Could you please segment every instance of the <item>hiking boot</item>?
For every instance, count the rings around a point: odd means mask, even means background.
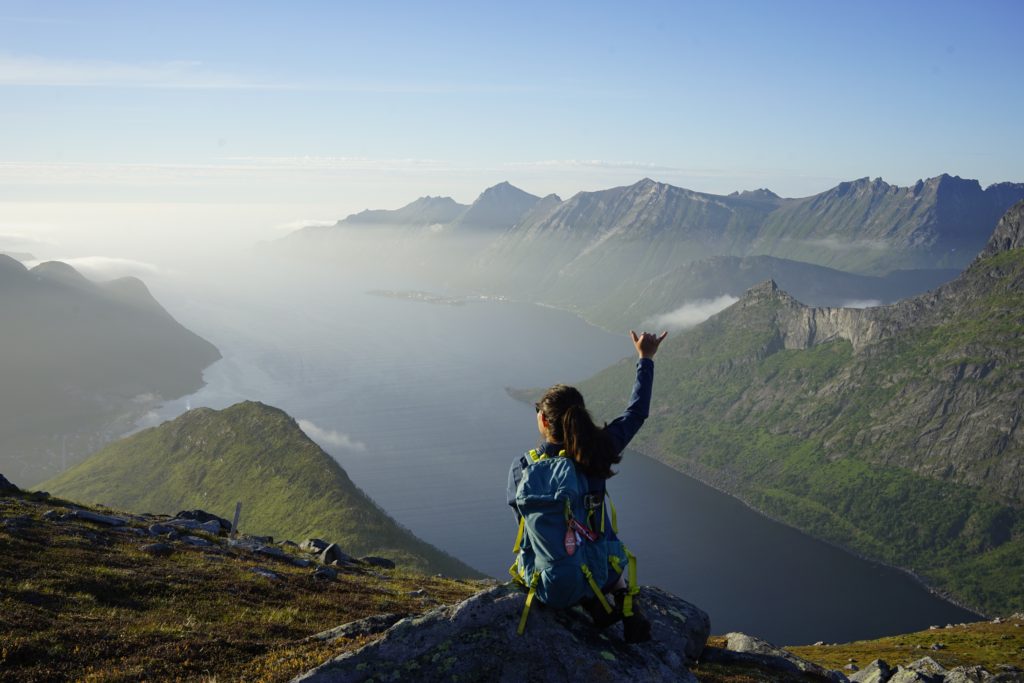
[[[638,608],[635,599],[632,610],[633,614],[627,617],[623,617],[623,633],[624,641],[628,644],[635,644],[645,642],[651,640],[651,625]],[[625,593],[616,593],[616,612],[621,614],[623,601]]]
[[[591,618],[596,629],[602,630],[614,624],[622,618],[622,612],[619,606],[614,607],[610,613],[605,610],[600,601],[595,598],[592,598],[581,601],[581,605]]]

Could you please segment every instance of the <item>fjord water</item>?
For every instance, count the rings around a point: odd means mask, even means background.
[[[577,382],[633,352],[625,331],[613,335],[564,312],[522,303],[482,301],[451,305],[369,295],[366,290],[398,284],[309,272],[300,276],[248,278],[235,286],[175,278],[152,283],[155,294],[183,324],[216,344],[225,358],[205,371],[206,387],[190,397],[165,404],[145,419],[142,427],[172,418],[191,407],[222,408],[247,398],[276,406],[290,413],[379,505],[414,533],[489,575],[506,578],[515,531],[514,518],[505,501],[505,481],[511,460],[538,442],[534,410],[508,396],[506,387],[534,387]],[[931,624],[973,620],[976,616],[933,596],[906,574],[861,559],[760,516],[733,499],[640,454],[628,452],[609,488],[618,506],[621,535],[637,555],[640,581],[670,590],[709,611],[715,633],[741,629],[783,644],[853,640],[926,628]],[[656,370],[654,402],[669,400],[658,391]],[[624,407],[631,387],[623,386]]]

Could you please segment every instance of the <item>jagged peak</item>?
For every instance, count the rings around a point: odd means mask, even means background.
[[[999,221],[996,228],[985,247],[978,258],[987,258],[1010,250],[1024,248],[1024,201],[1020,201],[1010,208]]]
[[[509,181],[504,181],[484,190],[478,197],[474,203],[490,199],[504,199],[506,198],[539,200],[540,198],[513,185]]]

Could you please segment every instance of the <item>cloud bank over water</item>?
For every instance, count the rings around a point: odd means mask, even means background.
[[[352,438],[344,433],[338,431],[321,428],[311,421],[306,419],[298,419],[297,423],[306,435],[319,444],[331,446],[355,453],[362,453],[366,452],[367,448],[365,444]]]

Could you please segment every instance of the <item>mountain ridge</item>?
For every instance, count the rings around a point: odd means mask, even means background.
[[[475,578],[481,574],[421,540],[392,519],[353,483],[343,468],[303,433],[296,421],[278,408],[247,400],[220,411],[204,408],[190,410],[176,419],[109,444],[79,464],[42,485],[55,494],[89,502],[172,514],[178,510],[199,507],[229,516],[237,500],[243,502],[243,525],[280,537],[294,538],[327,537],[352,553],[384,555],[421,570]]]
[[[732,306],[667,343],[659,355],[659,386],[649,426],[636,438],[636,447],[741,499],[771,517],[880,561],[915,570],[925,581],[975,609],[992,612],[1009,605],[1024,605],[1024,574],[1003,571],[1024,561],[1024,430],[1019,429],[1024,388],[1024,351],[1018,336],[1024,309],[1024,249],[1019,248],[1023,201],[1006,213],[987,247],[963,274],[933,291],[889,306],[861,309],[809,308],[768,281],[756,286]],[[629,369],[624,362],[580,385],[597,414],[614,412]]]
[[[25,483],[33,483],[53,474],[132,425],[154,400],[176,398],[193,392],[203,386],[202,370],[221,357],[215,346],[178,323],[137,278],[126,278],[98,283],[87,279],[67,263],[45,262],[30,270],[5,256],[0,256],[0,344],[5,352],[0,359],[0,429],[0,467]]]

